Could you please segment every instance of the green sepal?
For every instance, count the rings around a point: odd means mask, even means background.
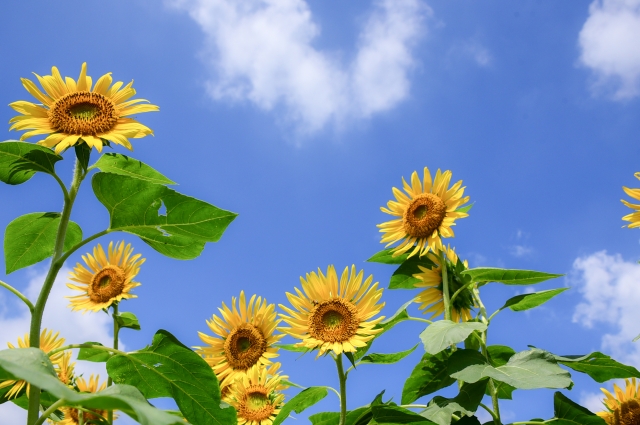
[[[138,320],[135,314],[130,312],[121,312],[117,315],[113,315],[118,324],[119,328],[128,328],[136,330],[140,330],[141,328]]]
[[[6,141],[0,143],[0,181],[13,185],[17,185],[26,182],[37,172],[41,172],[53,175],[55,174],[55,163],[61,160],[61,156],[54,153],[51,149],[31,143],[15,141]]]
[[[108,351],[100,349],[90,348],[80,348],[78,355],[78,360],[84,360],[94,362],[104,362],[108,361],[112,354]],[[103,344],[96,342],[87,342],[86,344],[88,345],[103,346]]]
[[[288,418],[290,413],[293,411],[299,413],[314,405],[327,396],[327,389],[324,387],[309,387],[299,393],[283,405],[279,413],[273,421],[273,425],[278,425]]]
[[[484,267],[480,268],[469,269],[461,273],[471,277],[472,280],[480,284],[492,282],[502,283],[508,285],[527,285],[536,284],[551,279],[563,276],[562,274],[553,274],[535,271],[527,270],[505,269]]]
[[[104,153],[93,166],[104,172],[122,175],[146,181],[150,183],[165,185],[175,185],[176,183],[166,177],[156,170],[144,163],[128,156],[116,153]]]
[[[571,288],[564,287],[566,288],[560,288],[531,293],[523,294],[510,298],[504,305],[501,309],[509,308],[513,311],[525,311],[539,306],[545,303],[557,295]]]

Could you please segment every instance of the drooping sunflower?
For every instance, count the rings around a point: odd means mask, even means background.
[[[356,273],[355,266],[345,268],[339,280],[334,265],[328,267],[326,276],[318,268],[318,275],[314,272],[306,274],[306,279],[301,277],[302,291],[295,287],[297,295],[286,293],[288,299],[294,309],[279,305],[289,316],[281,314],[282,319],[291,327],[279,329],[284,332],[302,341],[295,345],[311,350],[318,349],[318,357],[330,350],[337,354],[344,352],[355,352],[358,347],[362,347],[382,330],[374,328],[384,317],[372,318],[384,308],[384,303],[379,303],[383,290],[378,288],[378,283],[371,285],[373,278],[372,274],[363,282],[363,271]]]
[[[38,100],[40,104],[24,101],[13,102],[9,105],[21,114],[10,119],[11,130],[31,130],[21,135],[21,141],[40,134],[48,136],[37,143],[50,148],[55,146],[55,152],[59,153],[71,146],[84,142],[91,148],[95,147],[100,153],[105,142],[110,141],[133,150],[128,138],[139,138],[152,134],[152,130],[129,116],[136,114],[160,110],[157,105],[139,103],[148,101],[141,99],[128,100],[137,93],[132,87],[133,81],[123,87],[123,82],[112,83],[111,73],[104,74],[92,87],[92,78],[86,74],[86,63],[83,63],[78,80],[68,77],[63,78],[56,67],[52,67],[52,74],[43,76],[35,75],[44,90],[44,93],[29,79],[20,79],[26,90]]]
[[[422,281],[413,285],[418,288],[425,288],[414,300],[420,304],[418,308],[425,313],[433,313],[431,319],[444,313],[443,285],[442,274],[442,263],[440,255],[430,251],[426,257],[433,262],[434,267],[428,268],[418,265],[421,272],[413,275]],[[453,250],[448,244],[444,251],[447,259],[447,277],[449,281],[449,294],[451,296],[468,283],[468,278],[461,276],[459,272],[468,268],[468,264],[466,260],[461,263],[454,249]],[[457,322],[471,320],[471,308],[475,307],[472,290],[471,287],[463,290],[453,301],[451,305],[451,320]]]
[[[250,368],[245,375],[238,377],[230,387],[229,395],[224,400],[237,410],[237,425],[271,425],[280,411],[284,401],[284,395],[280,392],[288,387],[281,382],[288,378],[277,373],[281,363],[274,363],[269,366],[257,364]]]
[[[417,254],[424,255],[430,250],[442,249],[443,244],[441,238],[447,238],[455,236],[451,226],[455,225],[455,220],[469,216],[466,212],[457,210],[469,201],[469,197],[463,197],[464,189],[461,180],[449,187],[452,175],[450,170],[443,172],[438,169],[433,181],[429,169],[425,166],[422,181],[415,170],[411,176],[411,184],[407,183],[403,177],[404,194],[400,189],[392,188],[396,201],[388,201],[387,208],[381,207],[381,211],[399,218],[377,225],[383,234],[381,240],[387,247],[395,243],[400,242],[394,249],[394,256],[400,255],[412,249],[409,256]]]
[[[209,346],[196,347],[196,352],[202,356],[212,368],[220,383],[221,392],[227,386],[234,382],[236,378],[246,373],[248,369],[255,365],[268,365],[272,363],[272,359],[278,356],[278,348],[274,346],[284,335],[274,333],[279,322],[275,309],[275,304],[268,304],[266,300],[253,294],[247,305],[244,291],[241,291],[238,304],[236,308],[236,297],[232,297],[231,310],[224,302],[219,310],[221,317],[214,315],[206,323],[215,336],[199,332],[200,339]]]
[[[94,393],[105,390],[108,383],[104,382],[99,386],[99,375],[91,375],[88,384],[84,378],[80,377],[76,379],[76,385],[79,392],[88,393]],[[79,425],[79,414],[78,409],[70,407],[64,407],[60,409],[64,415],[64,419],[56,424],[63,425]],[[84,424],[91,420],[97,421],[100,417],[106,420],[108,412],[107,410],[95,409],[90,409],[92,410],[83,412]],[[117,417],[114,414],[114,419]]]
[[[621,200],[622,203],[628,207],[634,210],[634,212],[624,216],[622,219],[629,222],[628,227],[631,228],[640,227],[640,204],[633,204],[625,200]],[[640,188],[628,188],[623,186],[623,189],[628,195],[637,200],[640,200]],[[640,172],[633,174],[636,178],[640,180]]]
[[[42,330],[40,337],[40,349],[47,353],[60,347],[64,344],[65,340],[64,338],[59,338],[59,332],[53,333],[54,332],[46,329],[46,328]],[[11,386],[13,387],[4,395],[8,399],[15,398],[21,391],[26,386],[28,394],[30,384],[23,380],[7,380],[0,382],[0,389],[1,389]],[[50,359],[54,366],[54,368],[58,368],[63,360],[64,352],[53,354]],[[18,348],[28,348],[30,345],[30,340],[28,332],[24,337],[24,339],[18,337]],[[17,348],[12,344],[8,342],[7,346],[11,349]]]
[[[617,384],[613,384],[615,395],[603,388],[601,389],[605,395],[603,402],[607,410],[596,413],[606,421],[608,425],[636,425],[640,423],[640,385],[637,385],[636,378],[625,379],[626,386],[624,392]]]
[[[99,243],[93,250],[93,256],[89,254],[81,256],[89,269],[77,263],[74,271],[69,274],[71,280],[80,284],[78,285],[67,283],[68,288],[82,292],[80,295],[67,297],[71,300],[69,307],[73,310],[96,311],[107,308],[115,302],[119,302],[123,299],[137,298],[137,296],[131,293],[132,289],[141,284],[133,281],[145,259],[141,258],[141,254],[132,255],[133,249],[130,244],[120,241],[114,247],[113,242],[109,243],[107,256]]]

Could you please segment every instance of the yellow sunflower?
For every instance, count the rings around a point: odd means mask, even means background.
[[[90,253],[82,257],[89,269],[77,263],[69,279],[81,285],[67,284],[69,288],[82,292],[80,295],[67,297],[71,300],[69,307],[73,310],[96,311],[107,308],[115,302],[138,297],[129,291],[141,284],[133,281],[145,259],[141,258],[141,254],[132,255],[133,249],[130,244],[120,241],[114,246],[112,241],[108,245],[108,257],[99,243],[93,250],[93,257]]]
[[[159,110],[158,106],[150,104],[139,104],[147,101],[143,99],[128,100],[137,93],[132,87],[133,81],[123,87],[123,82],[117,82],[111,86],[112,78],[110,73],[102,75],[92,87],[92,78],[86,74],[86,63],[83,63],[78,80],[68,77],[63,78],[56,67],[52,67],[52,75],[41,76],[34,74],[44,89],[44,93],[30,79],[20,79],[26,90],[38,100],[40,104],[24,101],[13,102],[9,105],[21,114],[10,119],[11,130],[31,130],[21,135],[21,141],[37,135],[48,135],[37,144],[49,147],[55,147],[55,152],[59,153],[71,146],[84,142],[91,148],[95,147],[100,152],[105,142],[110,141],[133,150],[128,138],[139,138],[152,134],[152,130],[129,116],[136,114]]]
[[[624,216],[622,219],[630,222],[627,227],[631,228],[640,227],[640,204],[633,204],[625,200],[621,200],[622,203],[628,207],[634,210],[634,212]],[[623,189],[628,195],[637,200],[640,200],[640,188],[628,188],[623,186]],[[640,172],[633,174],[636,178],[640,179]]]
[[[91,375],[88,384],[84,378],[80,377],[76,379],[76,385],[79,392],[88,393],[96,393],[107,388],[107,383],[103,381],[102,385],[99,385],[99,375]],[[60,409],[64,415],[64,419],[56,424],[63,425],[79,425],[79,414],[78,409],[70,407],[64,407]],[[95,409],[91,409],[91,411],[83,411],[84,424],[91,420],[97,420],[101,417],[106,419],[108,414],[108,410]],[[117,417],[114,414],[114,419]]]
[[[614,383],[614,388],[615,396],[605,389],[601,389],[606,397],[603,403],[608,410],[596,413],[606,421],[608,425],[636,425],[640,423],[640,385],[637,385],[635,378],[625,380],[626,386],[624,391]]]
[[[278,348],[274,346],[284,335],[274,333],[278,322],[274,304],[267,304],[266,299],[253,295],[247,305],[244,291],[240,292],[238,307],[236,307],[236,298],[232,297],[231,310],[223,303],[220,309],[221,317],[213,315],[212,319],[207,321],[208,328],[216,335],[212,336],[199,332],[200,339],[209,346],[203,347],[195,347],[197,351],[212,368],[220,383],[220,387],[222,391],[238,377],[246,373],[249,368],[255,365],[268,365],[272,363],[271,359],[277,357]]]
[[[461,206],[469,201],[469,197],[463,197],[464,189],[461,180],[449,187],[452,174],[449,170],[442,172],[438,169],[433,182],[429,169],[425,166],[422,181],[415,170],[411,176],[411,184],[407,183],[403,177],[404,194],[400,189],[392,188],[396,201],[388,201],[387,208],[381,207],[381,211],[399,218],[377,225],[383,234],[381,241],[389,246],[395,243],[400,242],[394,249],[394,256],[400,255],[413,248],[409,256],[417,254],[424,255],[430,250],[442,249],[442,238],[447,238],[455,236],[451,226],[455,225],[455,220],[469,216],[466,212],[457,211]]]
[[[59,338],[59,332],[53,333],[53,331],[48,331],[46,328],[42,330],[40,337],[40,349],[47,353],[60,347],[64,344],[65,340],[64,338]],[[30,384],[23,380],[8,380],[0,382],[0,389],[13,386],[4,396],[8,399],[16,397],[26,385],[27,393],[29,392]],[[64,352],[59,352],[50,357],[51,362],[54,364],[54,368],[58,368],[63,360]],[[26,348],[30,347],[30,341],[29,334],[25,334],[24,339],[18,337],[18,348]],[[7,346],[11,349],[17,348],[12,344],[8,342]]]
[[[281,382],[288,378],[277,373],[281,363],[273,363],[269,367],[257,364],[248,370],[246,374],[238,378],[230,388],[229,394],[224,400],[237,410],[237,425],[271,425],[284,403],[284,395],[280,392],[288,387]]]
[[[418,288],[426,288],[414,299],[420,304],[418,308],[425,313],[433,313],[431,319],[444,313],[444,308],[442,274],[442,267],[440,255],[430,251],[426,257],[434,263],[434,267],[430,269],[419,265],[421,272],[413,275],[422,281],[413,285]],[[449,263],[448,270],[449,290],[450,296],[466,284],[464,278],[460,276],[457,269],[464,269],[468,268],[468,264],[466,260],[459,265],[459,260],[455,250],[447,246],[444,251]],[[457,322],[471,320],[471,308],[476,306],[473,299],[472,289],[469,288],[464,290],[453,300],[451,311],[451,320]]]
[[[279,330],[303,341],[295,345],[319,350],[318,357],[330,350],[337,354],[344,352],[355,352],[358,347],[362,347],[382,330],[374,328],[384,317],[372,318],[382,310],[384,303],[379,303],[383,290],[378,288],[378,283],[370,285],[374,277],[370,275],[363,283],[363,271],[357,272],[354,264],[351,269],[345,268],[339,281],[334,265],[330,265],[325,276],[319,268],[317,273],[313,272],[306,274],[306,279],[300,278],[303,292],[295,288],[297,295],[286,293],[288,299],[295,310],[279,305],[282,309],[291,316],[281,315],[282,319],[292,327]]]
[[[56,370],[57,375],[61,382],[68,386],[72,386],[75,378],[74,372],[75,366],[75,362],[70,362],[72,354],[70,350],[64,353],[64,354]]]

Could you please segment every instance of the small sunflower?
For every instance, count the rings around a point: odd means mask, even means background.
[[[403,184],[406,194],[394,187],[393,191],[396,201],[388,201],[387,208],[381,207],[381,211],[399,218],[377,225],[383,234],[381,241],[389,246],[399,241],[401,243],[394,248],[394,256],[400,255],[413,248],[409,256],[417,254],[424,255],[430,250],[442,249],[442,238],[447,238],[455,236],[451,226],[455,225],[455,219],[467,217],[468,213],[457,211],[461,206],[469,201],[469,197],[463,197],[464,189],[461,180],[449,187],[452,175],[450,170],[442,172],[438,168],[433,183],[429,169],[425,166],[422,183],[416,171],[411,174],[411,185],[403,179]]]
[[[237,410],[237,425],[271,425],[280,411],[284,401],[284,395],[280,392],[288,387],[281,382],[288,378],[277,373],[281,363],[274,363],[269,366],[256,365],[249,369],[246,374],[238,378],[230,387],[229,395],[224,400]]]
[[[297,295],[286,293],[287,297],[295,310],[279,305],[289,316],[281,314],[282,319],[292,327],[279,330],[303,341],[295,345],[311,349],[319,349],[318,357],[330,350],[337,354],[344,352],[355,352],[358,347],[363,347],[382,330],[374,328],[385,317],[372,318],[382,310],[384,303],[378,303],[382,295],[382,288],[378,289],[378,283],[370,285],[374,277],[370,275],[363,283],[363,271],[357,272],[354,264],[351,269],[345,268],[339,281],[334,265],[330,265],[325,276],[319,268],[317,273],[313,272],[306,274],[306,279],[300,278],[303,292],[295,288]]]
[[[622,203],[628,207],[636,211],[624,216],[622,219],[625,221],[629,221],[628,227],[631,228],[640,227],[640,204],[633,204],[625,200],[621,200]],[[628,195],[637,200],[640,200],[640,188],[628,188],[623,186],[623,189]],[[638,179],[640,179],[640,172],[633,174]]]
[[[614,388],[615,396],[605,389],[601,389],[606,397],[603,402],[607,410],[596,413],[606,421],[608,425],[636,425],[640,424],[640,385],[637,385],[636,378],[625,379],[626,387],[624,391],[614,383]]]
[[[199,332],[200,339],[209,346],[203,347],[195,347],[197,351],[212,368],[220,383],[221,390],[235,381],[237,377],[245,374],[248,369],[255,365],[268,365],[272,363],[271,359],[277,357],[278,348],[273,345],[284,336],[274,332],[279,321],[275,312],[275,304],[267,304],[266,299],[253,295],[247,305],[244,291],[240,292],[238,307],[236,307],[236,298],[232,297],[231,310],[223,302],[220,310],[221,318],[215,315],[207,323],[208,327],[216,335],[212,336]]]
[[[62,358],[56,369],[56,372],[61,382],[68,386],[73,386],[75,378],[74,371],[75,373],[75,362],[70,362],[72,354],[71,351],[67,351]]]
[[[96,393],[105,390],[107,386],[106,381],[99,385],[99,375],[91,375],[88,384],[84,378],[80,377],[76,379],[76,387],[79,392],[88,393]],[[78,409],[70,407],[64,407],[60,409],[64,415],[64,419],[56,424],[63,425],[79,425],[79,414]],[[91,420],[97,421],[100,417],[106,420],[108,412],[107,410],[95,409],[91,409],[91,411],[83,411],[84,424]]]
[[[443,314],[444,308],[441,257],[433,252],[429,252],[427,258],[433,262],[434,267],[430,269],[419,265],[421,272],[413,275],[422,281],[413,285],[418,288],[426,288],[414,299],[420,304],[418,308],[425,313],[433,313],[432,318]],[[461,262],[453,249],[448,246],[444,251],[448,260],[447,263],[447,277],[449,281],[449,292],[451,296],[459,289],[469,283],[468,278],[463,277],[460,272],[468,268],[468,261]],[[452,304],[451,315],[451,320],[456,322],[472,320],[471,308],[475,306],[471,288],[467,288],[460,293],[454,300]]]
[[[82,257],[89,269],[77,263],[74,271],[69,274],[71,280],[81,285],[67,284],[69,288],[82,292],[81,295],[66,297],[71,300],[69,307],[73,310],[96,311],[107,308],[115,302],[138,297],[130,291],[141,284],[133,281],[145,259],[141,258],[141,254],[132,255],[133,249],[123,241],[118,243],[114,246],[112,241],[108,245],[108,257],[99,243],[93,250],[93,257],[90,253]]]
[[[24,101],[13,102],[9,106],[21,114],[11,119],[11,130],[31,130],[21,135],[21,141],[37,135],[48,135],[45,139],[37,143],[47,147],[55,147],[55,152],[59,153],[77,143],[85,143],[91,148],[95,147],[100,153],[107,140],[133,150],[128,138],[139,138],[152,134],[152,130],[129,116],[140,113],[158,111],[158,106],[150,104],[139,104],[147,101],[143,99],[128,100],[137,93],[132,87],[133,81],[123,87],[123,82],[117,82],[111,86],[112,78],[110,72],[100,77],[92,88],[92,78],[86,74],[86,63],[83,63],[78,80],[68,77],[63,78],[56,67],[52,67],[52,75],[41,76],[34,74],[44,89],[44,93],[29,79],[20,79],[26,90],[38,100],[40,104]]]
[[[46,329],[43,329],[40,336],[40,349],[47,353],[60,347],[64,344],[65,340],[64,338],[59,338],[59,332],[54,333]],[[8,399],[14,398],[26,387],[28,392],[30,384],[23,380],[9,380],[0,382],[0,389],[13,386],[4,396]],[[54,366],[54,368],[58,368],[63,361],[64,353],[60,352],[53,355],[50,359]],[[25,334],[24,339],[18,337],[18,348],[26,348],[30,347],[30,341],[29,334]],[[7,346],[11,349],[17,348],[12,344],[8,342]]]

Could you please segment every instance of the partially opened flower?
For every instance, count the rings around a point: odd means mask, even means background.
[[[92,78],[86,74],[86,63],[83,64],[77,81],[69,77],[63,78],[56,67],[52,67],[52,74],[43,76],[35,75],[44,90],[40,90],[32,80],[22,78],[22,83],[26,90],[38,100],[39,104],[26,101],[19,101],[9,104],[12,108],[21,114],[11,119],[11,130],[31,130],[21,135],[21,141],[40,134],[47,137],[37,143],[47,147],[54,147],[57,154],[69,147],[84,142],[91,148],[95,147],[99,152],[108,140],[132,150],[129,138],[139,138],[152,134],[152,130],[129,116],[136,114],[159,110],[158,106],[150,104],[139,104],[147,101],[143,99],[128,100],[137,93],[132,87],[133,81],[123,87],[123,82],[117,82],[111,86],[112,78],[110,73],[103,75],[92,86]]]
[[[80,377],[76,379],[76,385],[79,392],[86,393],[96,393],[105,390],[107,386],[106,381],[99,385],[99,375],[91,375],[88,384],[84,378]],[[64,415],[64,419],[57,424],[61,425],[79,425],[79,413],[78,409],[70,407],[63,407],[61,409]],[[108,414],[108,410],[96,409],[88,409],[83,412],[84,424],[89,421],[106,420]]]
[[[47,330],[46,328],[42,330],[40,337],[40,347],[46,354],[60,347],[64,344],[65,340],[64,338],[59,338],[59,332],[53,333],[53,331]],[[12,388],[5,394],[5,398],[10,399],[15,398],[26,386],[28,394],[30,384],[23,380],[8,380],[0,382],[0,390],[11,386]],[[63,360],[64,354],[62,351],[51,356],[50,359],[54,366],[57,369]],[[25,334],[24,339],[18,337],[18,348],[26,348],[30,347],[30,341],[29,334]],[[11,349],[17,348],[12,344],[8,342],[7,346]]]
[[[624,216],[622,219],[629,222],[628,227],[631,228],[640,227],[640,204],[633,204],[625,200],[621,200],[622,203],[628,207],[634,210],[634,212]],[[623,189],[628,195],[637,200],[640,200],[640,188],[631,188],[623,187]],[[633,174],[636,178],[640,179],[640,172]]]
[[[396,200],[387,202],[387,208],[381,207],[382,211],[398,218],[378,225],[383,234],[381,241],[389,246],[395,243],[400,242],[394,249],[394,256],[400,255],[410,250],[409,257],[417,254],[424,255],[430,250],[442,249],[442,238],[454,237],[454,233],[451,228],[457,219],[467,217],[468,213],[457,210],[469,201],[469,197],[463,197],[464,189],[461,180],[449,187],[452,175],[450,171],[441,172],[438,168],[433,182],[429,170],[425,166],[422,181],[415,170],[411,176],[411,185],[403,179],[404,193],[395,187],[392,189]]]
[[[300,340],[296,345],[310,350],[319,349],[318,356],[330,350],[337,354],[344,352],[355,352],[358,347],[362,347],[382,330],[374,328],[384,317],[373,318],[382,310],[384,303],[379,303],[383,289],[378,287],[378,282],[372,285],[373,275],[363,279],[363,271],[356,273],[356,268],[352,265],[351,274],[346,266],[339,280],[334,266],[329,266],[326,275],[318,268],[318,275],[314,272],[306,274],[306,279],[300,278],[302,291],[295,287],[296,295],[287,292],[287,297],[294,309],[279,305],[288,315],[281,315],[282,319],[291,327],[279,329]]]
[[[607,410],[596,413],[606,421],[608,425],[636,425],[640,423],[640,385],[637,385],[636,378],[625,380],[626,387],[624,391],[616,384],[613,385],[615,395],[603,388],[601,389],[605,395],[603,402]]]
[[[221,317],[215,315],[206,323],[215,336],[199,332],[200,339],[209,346],[201,347],[196,347],[196,352],[202,356],[212,368],[220,383],[221,391],[225,391],[225,387],[234,382],[236,378],[246,373],[248,369],[255,365],[268,365],[272,363],[272,359],[278,356],[278,348],[274,346],[284,335],[274,333],[278,322],[274,304],[268,304],[266,300],[253,294],[247,305],[244,291],[241,291],[237,308],[236,298],[232,296],[231,310],[223,303],[220,309]]]
[[[99,243],[93,250],[93,257],[90,253],[82,256],[87,268],[78,263],[71,274],[69,279],[79,284],[66,284],[70,288],[82,293],[79,295],[68,297],[71,301],[69,306],[72,310],[97,311],[108,308],[115,302],[119,302],[124,299],[136,298],[137,296],[131,293],[132,289],[141,284],[133,281],[145,259],[141,258],[141,254],[132,255],[133,249],[130,244],[126,244],[122,241],[117,243],[114,248],[113,242],[109,243],[107,256]]]

